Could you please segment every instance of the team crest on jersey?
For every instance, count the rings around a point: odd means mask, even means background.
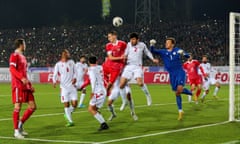
[[[173,52],[173,55],[176,55],[176,52]]]

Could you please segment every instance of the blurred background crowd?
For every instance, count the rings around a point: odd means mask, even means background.
[[[110,25],[85,25],[46,27],[35,27],[20,29],[0,29],[0,66],[8,67],[9,55],[14,51],[13,41],[17,38],[25,38],[27,47],[25,54],[28,60],[30,67],[52,67],[59,60],[61,51],[64,49],[69,49],[73,60],[77,61],[81,55],[87,55],[85,56],[96,55],[99,59],[100,65],[104,60],[106,56],[105,45],[107,42],[107,31],[115,30],[119,33],[118,39],[128,42],[128,34],[132,32],[138,32],[142,41],[146,43],[149,47],[149,40],[156,39],[157,43],[156,47],[160,48],[164,48],[164,42],[166,37],[175,37],[177,41],[176,46],[182,48],[187,52],[192,53],[195,59],[201,60],[201,55],[207,55],[211,64],[221,66],[228,65],[228,52],[227,39],[225,27],[225,23],[223,21],[211,20],[196,22],[161,22],[156,25],[143,26],[131,24],[126,24],[118,28],[114,28]],[[144,66],[153,66],[154,64],[149,61],[147,57],[144,57]]]

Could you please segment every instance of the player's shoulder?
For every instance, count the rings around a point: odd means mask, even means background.
[[[118,40],[118,44],[125,45],[126,45],[126,42],[122,40]]]
[[[147,45],[143,42],[141,41],[137,43],[139,44],[138,45],[142,46],[146,46]]]
[[[70,59],[69,58],[68,63],[73,64],[75,64],[74,60]]]

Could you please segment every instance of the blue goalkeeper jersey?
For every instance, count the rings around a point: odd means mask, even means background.
[[[181,58],[181,54],[177,53],[179,52],[177,51],[181,49],[176,47],[171,51],[166,50],[168,49],[155,49],[152,45],[150,48],[152,53],[160,56],[162,59],[163,60],[165,69],[170,73],[173,73],[178,71],[179,70],[183,70]],[[189,58],[189,55],[187,53],[183,53],[184,57]]]

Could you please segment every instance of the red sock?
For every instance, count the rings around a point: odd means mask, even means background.
[[[201,92],[201,89],[198,89],[196,93],[196,95],[198,98]]]
[[[23,123],[31,116],[34,111],[33,109],[29,108],[27,109],[26,109],[22,118],[21,121]]]
[[[14,109],[13,114],[13,123],[14,129],[18,129],[19,115],[19,109]]]

